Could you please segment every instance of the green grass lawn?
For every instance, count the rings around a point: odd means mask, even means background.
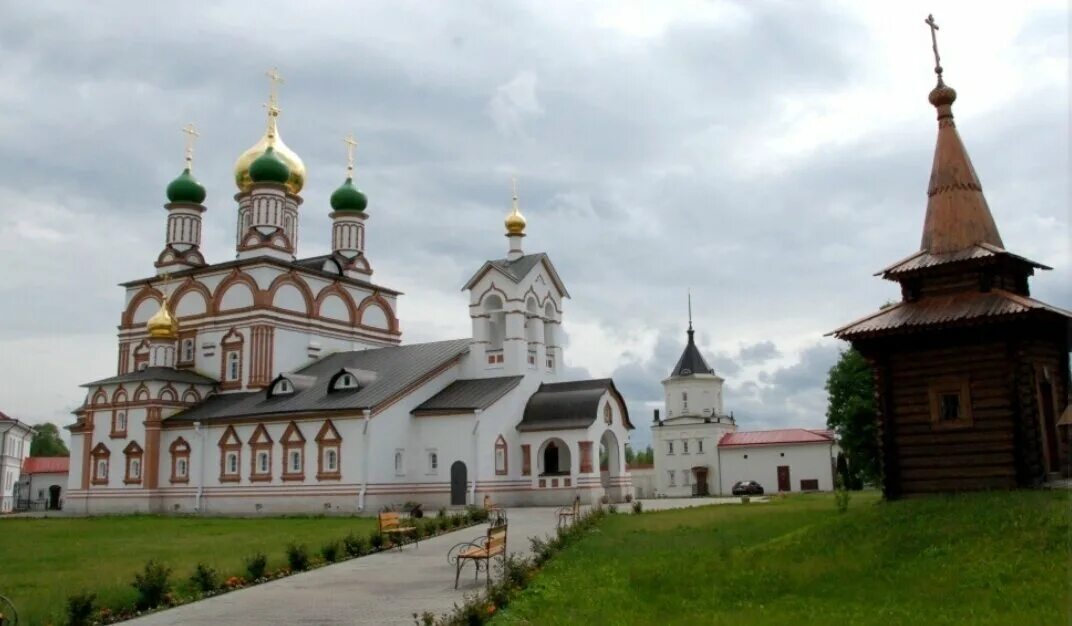
[[[597,529],[553,558],[519,597],[495,617],[494,624],[718,624],[782,626],[792,624],[1026,624],[1037,625],[1070,623],[1070,493],[1022,491],[937,497],[885,503],[874,493],[854,494],[847,513],[838,514],[831,495],[798,495],[764,504],[728,505],[608,517]]]
[[[130,605],[137,595],[130,585],[135,573],[152,557],[173,569],[173,579],[184,587],[197,562],[203,562],[216,569],[222,576],[244,575],[244,558],[261,550],[269,557],[269,570],[285,565],[285,547],[292,542],[307,544],[311,554],[318,554],[322,544],[341,539],[351,531],[366,536],[375,528],[376,519],[362,518],[311,517],[242,519],[232,518],[181,518],[146,516],[120,516],[90,518],[0,519],[0,593],[14,600],[23,624],[64,624],[67,595],[84,591],[96,592],[101,605]]]

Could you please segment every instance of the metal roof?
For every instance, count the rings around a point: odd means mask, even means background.
[[[942,296],[933,296],[912,302],[901,302],[837,329],[830,334],[843,339],[898,331],[904,329],[917,329],[964,321],[983,321],[1039,311],[1052,313],[1072,319],[1072,313],[1028,297],[996,289],[988,292],[965,292]]]
[[[700,352],[694,342],[694,331],[690,325],[687,332],[688,336],[687,344],[682,354],[669,377],[677,377],[688,376],[696,374],[715,374],[714,370],[708,365]]]
[[[490,378],[457,380],[429,399],[414,409],[412,413],[416,414],[432,412],[469,412],[486,409],[519,384],[524,376],[510,376]]]
[[[144,381],[159,381],[206,385],[215,385],[217,380],[189,370],[182,370],[166,367],[149,367],[142,369],[84,384],[80,387],[89,387],[107,384],[113,384]]]
[[[624,400],[614,385],[612,379],[607,378],[557,383],[543,383],[529,399],[526,405],[521,422],[516,429],[523,432],[530,431],[588,428],[598,417],[599,401],[605,393],[609,392],[616,396],[620,402],[626,427],[630,429],[634,428],[629,420],[628,413]]]
[[[298,370],[294,374],[315,378],[315,382],[303,389],[296,388],[293,393],[277,394],[270,398],[266,391],[215,395],[198,405],[168,418],[164,421],[202,421],[226,418],[267,416],[281,414],[320,411],[351,411],[376,410],[378,406],[407,391],[429,373],[455,360],[468,350],[469,339],[444,341],[335,353]],[[331,378],[343,369],[356,369],[376,373],[375,379],[359,388],[328,391]]]
[[[564,297],[570,297],[558,274],[546,253],[536,253],[534,254],[524,255],[514,260],[502,259],[489,260],[467,281],[463,289],[471,289],[482,276],[489,270],[493,268],[497,270],[515,283],[520,283],[532,270],[538,264],[543,263],[556,286]]]
[[[829,431],[815,430],[799,428],[761,431],[727,433],[719,440],[718,447],[752,446],[786,444],[817,443],[833,443],[833,435]]]
[[[26,474],[53,473],[67,473],[69,470],[70,457],[28,457],[23,461],[22,472]]]
[[[986,243],[979,243],[961,250],[942,254],[933,254],[925,250],[921,250],[908,257],[897,262],[875,274],[894,279],[899,275],[933,267],[964,261],[997,258],[1002,256],[1017,260],[1038,269],[1050,270],[1052,268],[1018,255],[1012,253],[998,246]]]

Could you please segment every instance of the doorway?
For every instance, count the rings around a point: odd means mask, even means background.
[[[704,497],[709,496],[708,483],[708,467],[695,467],[692,469],[694,476],[693,496]]]
[[[1057,437],[1056,415],[1053,388],[1047,368],[1042,368],[1041,376],[1037,386],[1037,397],[1040,414],[1039,416],[1043,435],[1042,440],[1046,470],[1050,473],[1060,472],[1060,458]]]
[[[48,510],[60,510],[60,502],[61,487],[58,485],[53,485],[49,487],[49,491]]]
[[[544,451],[544,473],[552,475],[559,473],[559,450],[557,445],[552,440],[546,447]]]
[[[466,505],[467,468],[463,461],[455,461],[451,466],[450,474],[451,478],[451,505],[454,506]]]
[[[790,472],[790,466],[777,466],[778,492],[787,492],[791,491]]]

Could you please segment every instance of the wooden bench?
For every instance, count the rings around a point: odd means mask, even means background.
[[[506,559],[507,535],[507,524],[490,526],[485,537],[479,538],[470,543],[456,545],[448,555],[448,562],[453,556],[456,566],[456,573],[455,588],[458,588],[461,568],[468,561],[472,561],[476,570],[474,578],[478,580],[481,565],[485,569],[487,578],[487,586],[490,587],[490,574],[491,560],[496,557],[501,557],[504,564]]]
[[[580,499],[578,495],[573,501],[572,505],[559,508],[556,513],[558,520],[558,527],[562,527],[574,521],[579,517],[580,511]]]
[[[402,526],[402,521],[401,514],[397,512],[380,512],[378,516],[379,533],[392,541],[395,536],[399,536],[412,535],[417,546],[419,547],[419,534],[418,529],[414,526]],[[401,549],[401,542],[397,542],[399,549]]]

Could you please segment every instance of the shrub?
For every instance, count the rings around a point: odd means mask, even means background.
[[[600,503],[603,504],[608,504],[610,501],[609,496],[604,494],[600,499]]]
[[[421,537],[429,537],[435,534],[436,530],[436,522],[431,519],[424,521],[417,525],[419,536]]]
[[[437,524],[439,531],[445,531],[449,529],[451,525],[450,518],[446,517],[437,517]]]
[[[361,556],[368,552],[369,547],[369,543],[367,539],[356,535],[351,531],[343,540],[343,549],[350,557],[356,557]]]
[[[377,531],[373,531],[370,535],[370,544],[373,550],[380,550],[385,545],[384,536]]]
[[[141,573],[136,574],[132,585],[138,593],[136,605],[139,609],[144,610],[160,605],[171,587],[169,579],[171,570],[154,560],[149,560]]]
[[[267,568],[267,558],[265,554],[258,552],[246,558],[245,563],[246,571],[252,581],[263,577]]]
[[[611,514],[617,514],[618,510],[616,504],[610,504],[608,508],[608,512]]]
[[[67,623],[71,626],[88,626],[93,612],[96,598],[96,594],[87,592],[72,594],[67,599]]]
[[[325,562],[332,563],[337,561],[339,554],[339,541],[332,541],[322,546],[320,553]]]
[[[203,563],[198,563],[193,574],[189,579],[195,588],[203,593],[214,591],[219,587],[219,581],[217,573],[214,569]]]
[[[642,513],[643,509],[643,503],[639,500],[634,500],[632,503],[632,508],[634,513],[637,514]]]
[[[437,511],[436,517],[438,518],[442,518],[446,517],[447,513],[447,509],[444,507],[440,507]]]
[[[625,499],[626,503],[630,503],[633,502],[634,498],[633,494],[626,494]]]
[[[450,524],[455,528],[459,528],[465,523],[465,519],[464,515],[454,515],[450,517]]]
[[[309,556],[307,548],[304,544],[298,544],[292,543],[287,546],[286,551],[287,559],[289,566],[292,571],[303,571],[307,569],[309,564]]]
[[[835,490],[835,499],[836,507],[839,513],[845,513],[848,508],[850,497],[850,492],[846,489],[842,487]]]

